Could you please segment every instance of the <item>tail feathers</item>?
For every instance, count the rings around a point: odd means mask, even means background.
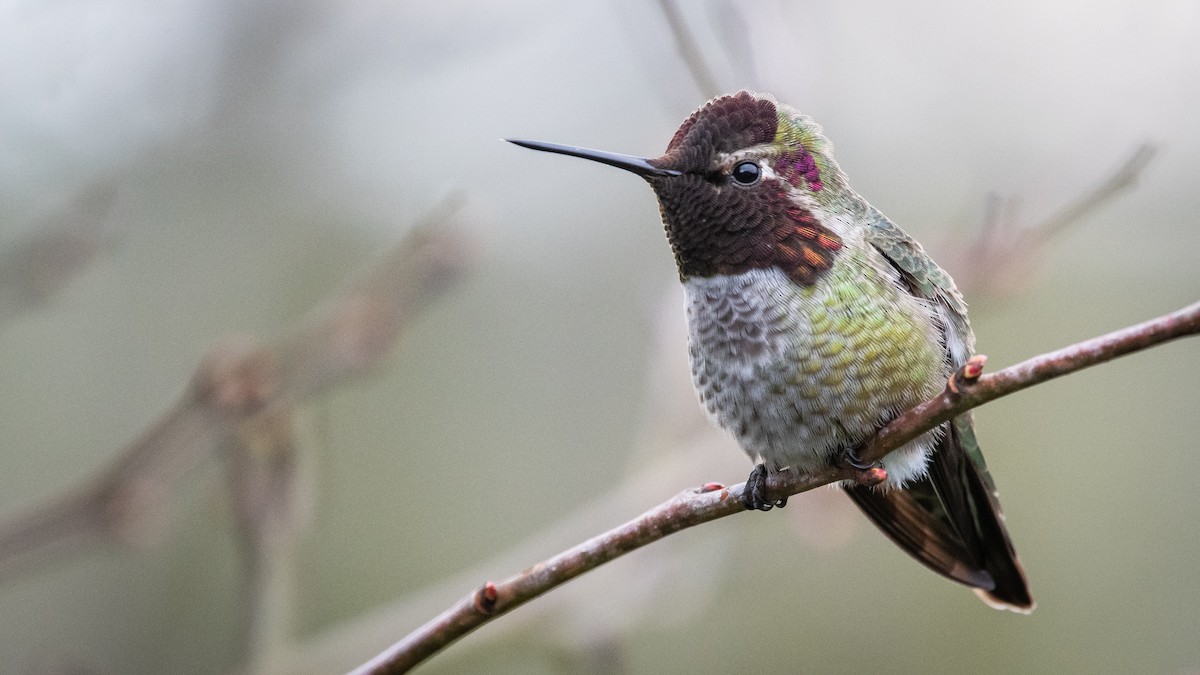
[[[1021,563],[1017,557],[1003,522],[1003,516],[968,422],[952,425],[933,454],[927,476],[903,488],[884,492],[862,486],[847,487],[847,494],[881,530],[901,548],[935,572],[973,589],[988,606],[1028,614],[1035,608]]]
[[[934,496],[927,477],[904,488],[885,492],[857,485],[846,488],[846,493],[883,532],[903,550],[934,571],[952,580],[971,587],[992,591],[995,587],[995,581],[989,572],[978,564],[945,519],[922,503]]]
[[[1010,611],[1021,614],[1031,614],[1036,607],[1036,603],[1030,598],[1026,588],[1024,593],[1000,597],[989,591],[975,587],[974,592],[983,602],[994,609]],[[1023,599],[1013,599],[1019,595]]]

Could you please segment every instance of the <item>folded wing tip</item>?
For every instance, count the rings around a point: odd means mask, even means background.
[[[1027,598],[1020,600],[1008,600],[997,597],[993,592],[980,588],[974,588],[973,590],[980,599],[986,604],[994,609],[1010,611],[1020,614],[1026,615],[1030,614],[1035,610],[1037,605],[1031,598]]]

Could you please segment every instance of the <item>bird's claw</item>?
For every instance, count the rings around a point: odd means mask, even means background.
[[[757,464],[749,476],[742,497],[742,504],[749,510],[768,511],[776,507],[783,508],[787,502],[786,496],[776,500],[770,500],[767,496],[767,487],[766,482],[768,471],[764,464]]]
[[[883,466],[878,462],[866,462],[860,459],[855,448],[847,448],[842,451],[841,459],[843,464],[860,471],[865,471]]]

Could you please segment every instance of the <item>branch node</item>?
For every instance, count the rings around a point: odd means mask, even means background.
[[[498,591],[494,582],[488,581],[475,593],[474,606],[477,611],[484,615],[491,615],[495,612],[498,600]]]
[[[699,486],[696,490],[696,494],[701,494],[721,490],[725,488],[725,485],[717,482],[709,482]]]
[[[873,466],[863,470],[856,470],[854,473],[854,479],[857,484],[868,487],[872,487],[880,484],[887,480],[888,474],[886,470],[881,466]]]
[[[278,379],[272,355],[266,347],[248,338],[228,338],[215,346],[205,355],[193,376],[191,387],[194,396],[204,404],[224,413],[236,416],[248,415],[258,410],[277,394]]]
[[[968,387],[978,381],[982,374],[988,357],[980,353],[971,357],[959,368],[952,374],[947,383],[947,390],[954,395],[959,395],[962,388]]]

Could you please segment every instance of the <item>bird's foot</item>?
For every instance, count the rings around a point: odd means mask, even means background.
[[[887,480],[888,474],[881,462],[865,462],[859,458],[856,448],[847,448],[842,451],[837,463],[849,467],[855,471],[854,481],[861,485],[868,487],[878,485]]]
[[[856,447],[842,449],[840,460],[843,465],[860,471],[864,471],[883,466],[878,462],[866,462],[859,458]]]
[[[770,500],[767,496],[767,482],[768,471],[765,464],[757,464],[748,477],[741,501],[745,508],[752,510],[768,511],[776,507],[783,508],[787,502],[787,496],[776,500]]]

